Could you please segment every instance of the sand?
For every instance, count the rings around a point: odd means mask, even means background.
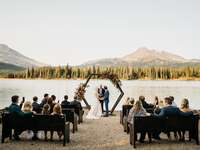
[[[64,147],[63,148],[62,142],[58,141],[57,135],[58,134],[54,133],[55,140],[53,142],[49,141],[39,140],[40,141],[35,141],[23,139],[20,141],[11,141],[7,140],[5,144],[0,144],[0,150],[57,150],[100,150],[132,150],[133,148],[129,143],[129,136],[124,132],[122,127],[119,122],[119,113],[116,113],[116,116],[103,117],[98,120],[88,120],[84,119],[84,123],[79,126],[79,131],[74,134],[71,133],[71,142]],[[199,150],[200,148],[194,141],[192,142],[181,143],[174,140],[168,141],[166,135],[162,134],[161,137],[164,140],[158,141],[154,141],[150,145],[146,140],[144,144],[137,143],[137,149],[140,150],[161,150],[159,149],[166,150]],[[1,124],[0,126],[0,137],[1,135]]]

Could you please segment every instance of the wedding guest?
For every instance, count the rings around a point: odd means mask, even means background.
[[[49,96],[50,95],[46,93],[45,95],[44,93],[44,97],[40,104],[40,107],[42,107],[47,103]]]
[[[33,97],[33,101],[32,105],[33,111],[35,111],[37,113],[41,113],[41,108],[39,103],[38,102],[38,97],[36,96]]]
[[[146,112],[146,111],[143,107],[141,101],[136,101],[133,107],[130,111],[128,117],[128,122],[132,124],[133,124],[133,120],[135,116],[146,116],[150,115],[150,114]],[[144,141],[146,133],[142,132],[140,138],[139,142],[140,141],[142,144]]]
[[[68,95],[66,95],[65,94],[64,99],[61,103],[61,107],[64,108],[69,108],[67,107],[71,104],[70,103],[68,100]]]
[[[162,108],[159,114],[157,115],[156,113],[155,115],[160,117],[175,116],[185,115],[184,116],[192,115],[192,112],[182,113],[178,107],[172,106],[172,101],[170,97],[166,97],[165,100],[165,102],[166,106]],[[154,134],[154,138],[156,139],[160,139],[159,132],[159,134]],[[175,131],[174,135],[177,140],[177,134]],[[169,140],[170,138],[170,133],[167,133]]]
[[[158,105],[160,109],[166,106],[165,105],[165,104],[163,100],[160,100],[159,103],[159,105]]]
[[[131,98],[129,104],[133,106],[135,101],[135,99],[133,98]]]
[[[24,102],[22,109],[22,110],[24,113],[28,113],[33,112],[33,108],[31,102],[29,101],[25,101],[27,102]],[[27,139],[31,139],[32,138],[34,140],[38,139],[37,136],[37,132],[33,133],[33,131],[29,130],[25,131],[24,132],[24,133]]]
[[[78,97],[76,96],[74,96],[74,100],[70,102],[70,105],[75,109],[75,113],[79,116],[79,115],[83,115],[84,113],[82,106],[80,102],[79,100],[78,102]],[[81,112],[78,110],[81,110],[82,114],[78,114]]]
[[[184,98],[181,102],[181,105],[180,110],[183,112],[191,112],[193,110],[189,108],[189,103],[188,99]]]
[[[189,105],[189,100],[185,98],[184,98],[181,103],[180,111],[181,109],[181,111],[186,113],[189,112],[193,112],[194,115],[198,114],[199,115],[200,115],[200,111],[191,109]],[[181,141],[185,141],[185,133],[183,130],[181,134],[180,132],[179,134],[181,138]]]
[[[177,107],[177,105],[174,100],[174,97],[173,96],[169,96],[169,98],[170,98],[172,102],[172,106]]]
[[[130,97],[127,97],[124,101],[123,105],[129,105],[130,99]]]
[[[50,108],[49,104],[45,104],[43,107],[42,112],[43,115],[49,115],[50,113]]]
[[[56,103],[56,96],[55,95],[51,95],[52,101],[54,103]]]
[[[9,112],[17,117],[18,116],[23,117],[27,117],[25,116],[30,117],[31,117],[33,113],[32,112],[28,113],[24,113],[21,109],[19,105],[18,106],[19,100],[19,96],[17,95],[15,95],[11,97],[12,104],[9,106],[8,110]],[[19,135],[23,132],[20,130],[16,129],[14,130],[14,134],[13,136],[15,140],[20,140]]]
[[[53,109],[53,113],[52,111],[51,115],[62,115],[62,110],[61,105],[57,103],[57,105],[56,103]],[[63,134],[62,131],[57,131],[58,137],[59,135],[59,139],[60,141]],[[55,132],[51,131],[51,142],[53,139],[53,133]]]
[[[185,113],[189,112],[193,112],[193,114],[199,114],[200,116],[200,111],[193,109],[190,108],[189,104],[189,100],[185,98],[184,98],[181,103],[180,111],[181,110],[183,112],[187,112]]]
[[[154,107],[154,105],[152,104],[150,104],[145,101],[145,97],[143,96],[139,96],[139,100],[142,104],[143,108],[147,110],[149,109],[153,109]]]
[[[50,113],[50,108],[49,104],[45,104],[43,107],[42,112],[43,115],[49,115]],[[44,131],[45,139],[46,142],[47,140],[47,131]]]
[[[54,109],[55,103],[53,101],[52,97],[49,97],[47,101],[47,105],[48,103],[50,107],[50,113],[54,112],[53,111],[53,107]]]

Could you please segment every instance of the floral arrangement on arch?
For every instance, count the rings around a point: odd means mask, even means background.
[[[86,93],[85,87],[83,83],[82,82],[76,90],[75,95],[77,98],[77,99],[81,101],[81,100],[85,99],[85,91]]]
[[[92,74],[89,76],[94,75],[95,77],[95,75],[100,79],[109,79],[116,88],[118,89],[121,87],[118,87],[122,85],[121,82],[116,74],[112,73],[108,71],[105,72],[100,74]],[[86,85],[82,83],[81,83],[77,89],[76,88],[75,96],[77,96],[77,99],[81,101],[81,100],[85,99],[85,94],[86,90],[85,90],[87,86],[88,85]]]

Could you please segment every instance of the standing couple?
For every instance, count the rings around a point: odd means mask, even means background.
[[[109,91],[107,87],[108,86],[104,86],[104,88],[101,84],[99,88],[98,87],[95,93],[96,99],[96,103],[92,106],[91,107],[91,108],[87,116],[85,117],[88,119],[99,119],[101,116],[108,117],[109,111]],[[105,112],[104,109],[104,103],[105,105]]]

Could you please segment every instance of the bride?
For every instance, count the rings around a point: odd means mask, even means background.
[[[101,105],[98,99],[98,90],[96,90],[95,94],[96,100],[94,105],[92,106],[91,107],[91,108],[86,117],[88,119],[99,119],[102,115]]]

